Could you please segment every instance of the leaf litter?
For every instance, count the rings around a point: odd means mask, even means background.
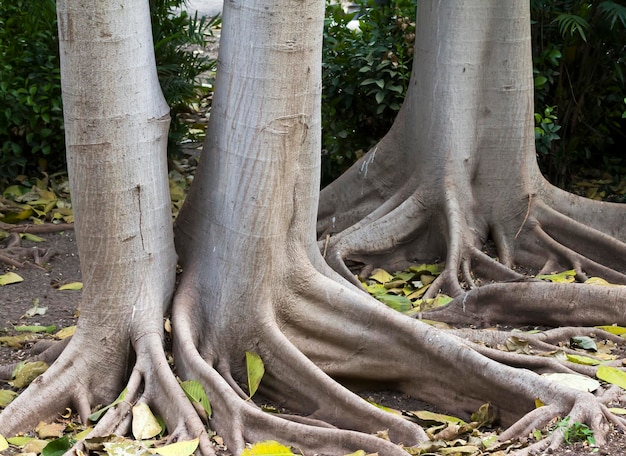
[[[165,456],[193,454],[199,443],[195,440],[165,445],[166,439],[153,439],[147,436],[154,432],[156,436],[164,432],[157,417],[146,407],[137,408],[137,436],[144,439],[134,440],[117,436],[89,439],[90,428],[77,423],[75,414],[51,423],[41,423],[39,429],[44,431],[35,436],[19,436],[6,439],[0,435],[0,452],[7,448],[14,452],[41,454],[45,456],[63,454],[78,440],[86,438],[85,443],[90,454],[161,454]],[[529,442],[505,442],[496,444],[497,432],[490,417],[490,407],[487,403],[466,422],[459,418],[426,410],[403,411],[375,404],[390,413],[397,413],[424,426],[431,439],[418,447],[406,448],[408,454],[433,455],[503,455],[524,446]],[[62,176],[45,177],[30,184],[24,177],[21,183],[9,187],[2,193],[0,203],[0,223],[16,223],[26,221],[35,224],[73,221],[67,178]],[[438,292],[434,298],[422,299],[433,282],[444,270],[444,263],[413,265],[405,270],[391,273],[380,268],[375,270],[366,278],[360,278],[362,285],[369,293],[388,306],[409,316],[418,316],[423,311],[447,305],[453,298]],[[586,389],[590,390],[596,384],[612,383],[626,389],[626,374],[621,369],[605,364],[618,359],[616,344],[596,341],[585,334],[570,340],[570,347],[581,354],[555,352],[550,355],[579,365],[598,366],[597,380],[577,375],[587,380]],[[194,160],[181,160],[169,174],[173,217],[177,215],[193,177]],[[63,338],[73,334],[75,327],[64,328],[53,336],[47,335],[54,329],[37,325],[23,325],[23,335],[0,337],[0,343],[14,347],[20,347],[44,337]],[[207,420],[211,413],[209,400],[198,382],[181,382],[188,398]],[[268,445],[257,444],[248,447],[244,453],[248,455],[272,454],[299,454],[297,450],[286,447],[277,442],[264,442]],[[263,376],[262,361],[250,352],[247,356],[250,397],[254,394]],[[511,336],[500,349],[529,355],[533,352],[523,337]],[[576,272],[570,270],[540,275],[537,279],[553,282],[571,283],[576,281]],[[25,386],[48,367],[36,364],[22,369],[26,375]],[[0,390],[0,407],[4,407],[19,394],[15,390]],[[605,325],[598,328],[616,335],[626,337],[626,328],[613,325]],[[123,398],[123,394],[113,403],[96,411],[89,418],[94,421]],[[584,283],[601,286],[618,286],[594,276]],[[43,238],[27,233],[20,236],[32,242],[44,242]],[[45,307],[39,308],[35,303],[30,316],[45,314]],[[546,429],[535,432],[529,439],[539,439],[551,430]],[[431,321],[426,322],[443,329],[451,328],[447,324]],[[223,442],[219,436],[212,436],[214,443],[223,450]],[[64,288],[72,290],[80,289],[80,282],[75,282]],[[612,411],[617,414],[626,414],[626,409],[613,406]],[[268,412],[277,413],[276,407],[265,407]],[[365,452],[358,450],[353,455],[366,456]],[[0,230],[0,240],[9,234]],[[148,421],[150,430],[145,432],[144,425]]]

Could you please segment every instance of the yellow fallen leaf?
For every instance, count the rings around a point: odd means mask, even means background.
[[[34,379],[43,373],[49,368],[48,364],[42,361],[36,361],[32,362],[22,362],[15,368],[12,374],[12,380],[8,383],[16,388],[23,388],[30,384]]]
[[[161,456],[189,456],[194,453],[197,448],[199,444],[199,439],[198,438],[188,441],[182,441],[178,442],[158,448],[150,450],[153,454],[157,454]]]
[[[75,333],[76,329],[76,325],[72,325],[72,326],[67,327],[60,330],[55,334],[55,337],[59,339],[64,339],[71,336]]]
[[[6,390],[2,389],[4,390],[0,390],[0,408],[4,408],[18,396],[18,393],[15,392],[11,390]]]
[[[603,366],[599,366],[596,372],[596,377],[609,383],[617,385],[623,389],[626,389],[626,372],[614,367],[607,366],[601,365]]]
[[[58,290],[80,290],[84,287],[82,282],[72,282],[67,284],[66,284],[59,287]]]
[[[0,286],[21,282],[24,280],[22,277],[17,274],[13,272],[9,272],[0,276]]]
[[[382,284],[386,283],[392,280],[393,276],[383,269],[379,268],[373,270],[371,275],[368,277]]]
[[[7,448],[8,450],[9,445],[6,439],[0,434],[0,451],[5,451]]]
[[[147,404],[142,402],[132,407],[132,433],[136,440],[143,440],[152,438],[159,434],[163,430]]]
[[[626,334],[626,327],[619,326],[615,325],[603,325],[599,326],[596,326],[596,328],[603,330],[615,335],[619,335]]]
[[[626,415],[626,409],[622,408],[609,408],[608,410],[612,413],[618,415]]]
[[[240,456],[294,456],[290,448],[277,442],[278,441],[269,440],[256,443],[249,448],[244,449]]]

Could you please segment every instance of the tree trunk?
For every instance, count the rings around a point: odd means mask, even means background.
[[[163,317],[174,291],[176,256],[174,249],[167,171],[166,155],[169,109],[160,91],[154,59],[148,2],[103,0],[96,3],[83,0],[59,0],[57,4],[67,157],[78,247],[84,286],[77,332],[54,365],[0,415],[0,429],[7,435],[53,417],[67,406],[77,410],[85,421],[95,405],[112,403],[129,379],[128,403],[155,395],[161,383],[177,384],[166,362],[163,350]],[[164,418],[190,408],[181,389],[169,395],[188,405],[172,406],[165,397],[154,407]],[[117,412],[122,418],[128,413],[126,409]],[[203,423],[196,419],[199,430]]]
[[[533,86],[529,10],[527,3],[494,1],[479,2],[430,2],[420,5],[416,32],[414,65],[410,87],[403,109],[388,135],[343,176],[322,191],[318,227],[321,238],[331,234],[327,260],[348,279],[357,282],[345,264],[345,259],[399,270],[414,261],[431,261],[445,258],[446,270],[430,289],[427,298],[442,290],[456,298],[452,305],[427,317],[458,322],[505,322],[511,324],[601,324],[624,321],[620,302],[626,295],[622,288],[611,293],[610,303],[600,310],[592,304],[607,293],[601,286],[572,291],[566,285],[551,286],[548,296],[576,294],[583,302],[575,315],[566,310],[569,304],[565,299],[553,299],[552,311],[506,311],[512,301],[543,302],[545,284],[531,283],[510,268],[519,265],[545,274],[574,268],[580,281],[596,275],[615,283],[626,283],[625,206],[595,202],[571,195],[548,184],[538,169],[535,156],[533,124]],[[475,286],[476,276],[486,282],[497,280],[525,280],[525,284]],[[488,240],[494,242],[496,261],[482,251]]]
[[[314,226],[319,180],[322,2],[233,0],[225,3],[215,99],[203,155],[191,191],[176,223],[176,248],[183,269],[172,303],[173,349],[177,375],[184,380],[197,380],[204,386],[214,411],[209,423],[224,439],[230,452],[238,455],[247,443],[274,437],[307,453],[346,454],[360,449],[387,455],[406,455],[402,447],[373,434],[388,429],[391,440],[410,446],[428,438],[422,429],[402,417],[376,408],[337,382],[395,388],[464,416],[489,401],[503,425],[512,425],[504,437],[523,435],[560,414],[591,425],[600,444],[612,417],[594,396],[554,384],[532,372],[505,365],[566,369],[546,358],[498,355],[495,350],[406,317],[382,305],[330,269],[318,251]],[[73,402],[84,417],[95,403],[111,401],[127,381],[126,400],[106,413],[91,436],[128,431],[130,404],[146,402],[166,420],[171,440],[200,437],[202,455],[214,454],[206,429],[169,368],[162,345],[162,321],[173,287],[174,255],[172,248],[164,155],[166,112],[154,78],[146,4],[59,2],[70,166],[85,291],[78,331],[55,365],[0,415],[0,433],[9,434],[32,425],[57,407]],[[449,271],[440,282],[463,294],[455,270],[471,259],[508,278],[518,276],[479,252],[478,246],[491,231],[506,264],[518,254],[506,241],[521,227],[524,239],[531,231],[524,215],[536,198],[553,194],[541,180],[531,160],[530,89],[527,11],[517,1],[426,2],[419,16],[422,48],[424,87],[416,80],[398,121],[386,139],[345,178],[348,199],[335,187],[325,192],[325,228],[345,229],[332,240],[332,260],[343,270],[343,256],[399,263],[416,255],[446,255]],[[266,413],[247,396],[245,353],[259,354],[266,368],[259,392],[297,415]],[[486,179],[504,155],[510,159],[505,180]],[[533,336],[531,343],[543,348],[563,333]],[[487,208],[480,205],[497,190],[499,194]],[[558,444],[563,435],[554,432],[548,442]],[[377,184],[360,190],[355,182]],[[547,406],[533,411],[537,398]],[[465,52],[459,43],[476,45]],[[79,385],[73,396],[68,382]],[[501,182],[514,183],[506,193]]]

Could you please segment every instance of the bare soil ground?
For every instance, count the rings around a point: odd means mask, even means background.
[[[23,282],[0,287],[0,336],[20,334],[13,329],[21,325],[54,325],[59,329],[75,324],[77,314],[79,309],[81,292],[74,290],[61,291],[57,288],[61,285],[81,280],[80,269],[74,231],[42,235],[46,242],[37,244],[24,241],[23,245],[49,248],[56,252],[48,264],[41,268],[32,266],[16,269],[12,267],[0,266],[0,275],[11,270],[24,278]],[[626,454],[626,435],[620,431],[613,431],[609,437],[609,441],[601,447],[591,447],[587,444],[579,442],[556,450],[537,453],[541,455],[572,456],[592,455],[619,456]],[[399,410],[410,410],[423,409],[424,405],[407,396],[398,393],[388,392],[367,392],[365,396],[383,405]],[[13,348],[0,345],[0,365],[19,361],[27,358],[33,344],[28,344],[22,348]],[[30,317],[25,316],[34,306],[36,301],[39,308],[47,308],[44,314]]]

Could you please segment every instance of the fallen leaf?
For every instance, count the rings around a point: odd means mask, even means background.
[[[495,421],[496,417],[495,411],[493,407],[489,403],[485,403],[479,407],[478,411],[471,415],[471,421],[479,423],[479,427],[487,424],[491,424]]]
[[[57,438],[62,436],[65,429],[67,425],[60,423],[49,423],[41,422],[36,426],[35,431],[40,439]]]
[[[601,326],[596,326],[596,328],[600,329],[615,335],[619,335],[626,334],[626,327],[619,326],[615,325],[605,325]]]
[[[393,276],[383,269],[379,268],[373,270],[371,275],[368,277],[382,284],[384,284],[393,280]]]
[[[188,398],[192,403],[196,403],[200,405],[206,414],[209,419],[212,413],[211,406],[203,386],[197,381],[193,380],[189,380],[181,383],[182,388]]]
[[[152,454],[157,454],[163,456],[189,456],[194,453],[197,448],[199,444],[199,439],[198,438],[188,441],[182,441],[178,442],[158,448],[150,450]]]
[[[14,437],[8,438],[7,440],[10,444],[15,446],[21,448],[26,445],[29,441],[33,440],[35,438],[28,436],[16,436]]]
[[[136,440],[142,440],[149,439],[157,435],[161,432],[162,428],[161,426],[147,404],[142,402],[132,407],[132,433]]]
[[[246,352],[246,360],[247,372],[249,391],[249,396],[251,397],[254,395],[258,388],[265,371],[263,362],[259,355],[251,352]]]
[[[28,241],[35,242],[44,242],[45,240],[44,238],[28,233],[20,233],[20,238],[24,239]]]
[[[405,312],[413,308],[412,302],[408,298],[404,296],[388,294],[381,294],[381,295],[374,296],[380,301],[389,307],[399,312]]]
[[[153,454],[146,449],[146,448],[142,446],[140,442],[126,439],[126,440],[111,442],[105,442],[103,446],[108,456],[150,456]]]
[[[570,283],[574,282],[576,273],[575,270],[568,270],[559,273],[551,274],[544,274],[535,276],[537,279],[544,280],[556,283]]]
[[[466,424],[466,422],[459,418],[453,416],[442,414],[437,413],[429,411],[409,411],[411,412],[406,412],[408,416],[416,417],[420,421],[426,423],[430,423],[434,422],[448,424],[446,423],[459,424]]]
[[[23,388],[30,384],[33,380],[43,373],[49,368],[48,364],[42,361],[35,361],[33,362],[22,362],[13,370],[12,380],[8,383],[16,388]]]
[[[581,348],[585,350],[594,351],[598,350],[596,343],[591,337],[585,336],[578,336],[570,338],[570,346],[573,348]]]
[[[600,383],[594,379],[584,376],[576,374],[558,373],[549,373],[541,375],[550,381],[581,391],[592,392],[600,387]]]
[[[441,448],[439,451],[440,454],[445,455],[449,455],[472,454],[477,454],[479,451],[479,447],[472,445],[465,445],[463,446],[457,446],[446,448]]]
[[[626,372],[614,367],[606,366],[602,365],[598,367],[596,373],[596,377],[601,380],[605,381],[609,383],[617,385],[623,389],[626,389]]]
[[[3,286],[16,283],[22,282],[24,279],[20,276],[17,274],[13,272],[8,272],[8,273],[1,275],[0,276],[0,286]]]
[[[609,411],[614,414],[619,415],[626,415],[626,409],[622,408],[608,408]]]
[[[127,391],[126,387],[116,399],[110,404],[102,408],[88,416],[88,419],[93,422],[98,421],[105,412],[109,409],[122,402],[125,398]]]
[[[32,307],[25,312],[26,313],[19,318],[28,318],[32,317],[36,315],[43,315],[47,312],[47,307],[39,307],[39,300],[40,299],[36,298],[33,301],[33,307]]]
[[[22,448],[22,453],[33,453],[37,454],[41,453],[43,449],[47,446],[49,442],[45,440],[37,439],[30,439]]]
[[[596,359],[581,355],[570,354],[566,354],[566,357],[568,361],[578,364],[592,366],[601,364],[601,361],[600,361]]]
[[[9,445],[6,439],[0,433],[0,451],[5,451],[7,448],[8,450]]]
[[[277,442],[278,441],[269,440],[256,443],[249,448],[244,449],[240,456],[294,456],[290,448]]]
[[[40,337],[36,334],[28,333],[30,334],[22,334],[14,336],[4,336],[0,337],[0,345],[8,346],[14,348],[20,348],[27,343],[36,340]]]
[[[51,333],[56,330],[56,326],[54,325],[49,326],[33,325],[28,326],[24,325],[19,326],[15,326],[14,329],[15,331],[20,332],[43,333],[41,332],[47,333]]]
[[[72,282],[67,284],[66,284],[59,287],[58,290],[80,290],[84,287],[82,282]]]
[[[55,337],[59,339],[64,339],[71,336],[75,333],[76,329],[76,325],[72,325],[72,326],[67,327],[60,330],[55,334]]]
[[[4,408],[18,396],[18,393],[15,392],[11,390],[6,390],[2,389],[4,390],[0,390],[0,408]]]

